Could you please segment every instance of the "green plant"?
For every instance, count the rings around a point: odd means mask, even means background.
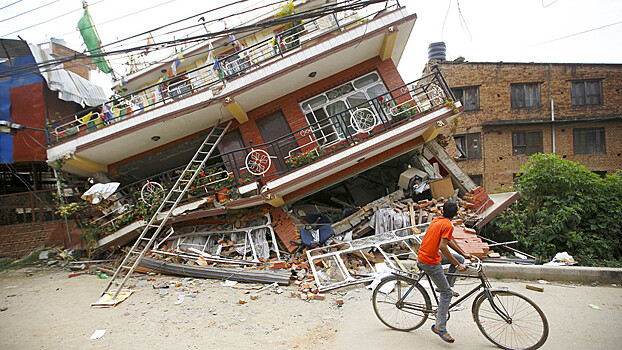
[[[603,179],[582,165],[551,154],[534,154],[522,168],[523,173],[518,177],[516,188],[522,197],[506,211],[495,218],[492,222],[492,228],[500,235],[510,236],[519,241],[521,249],[534,255],[551,259],[557,252],[566,251],[583,265],[618,265],[622,258],[622,171],[610,174]]]
[[[321,155],[321,148],[317,147],[307,151],[299,153],[300,154],[292,155],[290,158],[286,159],[286,163],[290,165],[292,168],[296,168],[301,167],[312,162],[316,159]]]
[[[398,122],[403,120],[408,119],[412,116],[417,114],[418,113],[418,109],[414,106],[410,104],[406,103],[392,108],[391,111],[392,117],[395,122]]]

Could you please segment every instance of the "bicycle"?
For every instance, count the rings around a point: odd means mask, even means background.
[[[483,336],[501,349],[537,349],[545,343],[549,332],[548,322],[542,310],[530,299],[518,293],[510,291],[505,288],[492,288],[483,271],[481,261],[477,257],[475,263],[467,268],[477,271],[477,274],[452,273],[447,275],[479,279],[480,283],[467,293],[449,305],[450,310],[470,297],[483,288],[481,292],[476,296],[472,306],[472,316]],[[384,277],[374,290],[372,297],[374,312],[383,324],[390,328],[401,331],[410,331],[421,327],[429,317],[437,314],[438,297],[430,277],[423,271],[417,275],[403,271],[393,271],[390,276]],[[436,304],[432,305],[429,294],[419,282],[425,276],[431,287]]]

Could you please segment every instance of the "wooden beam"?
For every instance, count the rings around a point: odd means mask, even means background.
[[[379,55],[382,61],[386,60],[392,57],[392,53],[394,48],[398,30],[397,27],[392,26],[388,28],[388,31],[385,35],[381,46]]]
[[[95,173],[100,172],[107,173],[108,170],[106,165],[99,163],[78,155],[73,154],[70,158],[65,161],[65,163],[72,166],[91,173]]]
[[[248,116],[244,110],[242,108],[233,98],[234,97],[226,97],[223,104],[227,109],[240,124],[242,124],[248,121],[249,120]]]
[[[282,196],[273,194],[268,194],[265,198],[266,203],[267,203],[275,207],[279,207],[285,204],[285,202]]]

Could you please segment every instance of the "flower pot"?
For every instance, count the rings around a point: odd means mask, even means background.
[[[227,193],[227,189],[222,189],[217,192],[217,198],[220,203],[224,202],[229,199],[229,195]]]

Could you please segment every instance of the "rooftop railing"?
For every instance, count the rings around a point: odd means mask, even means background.
[[[270,180],[295,171],[316,161],[336,155],[341,151],[416,119],[428,113],[446,107],[458,112],[454,102],[454,96],[437,67],[431,73],[419,79],[390,91],[386,91],[360,103],[321,119],[270,142],[259,144],[212,156],[193,184],[187,197],[182,201],[181,205],[203,197],[209,201],[219,202],[259,193],[261,186]],[[105,217],[98,219],[96,224],[100,226],[102,230],[113,231],[152,212],[164,197],[165,191],[173,185],[183,171],[184,165],[127,185],[119,189],[115,195],[115,200],[109,202]],[[308,116],[313,114],[309,111]]]
[[[361,17],[361,13],[346,12],[327,15],[300,23],[278,34],[228,55],[218,57],[213,61],[207,62],[200,67],[186,71],[149,86],[121,96],[116,96],[101,106],[84,111],[50,122],[47,126],[48,145],[53,145],[63,141],[84,135],[125,119],[138,115],[163,105],[174,103],[179,99],[199,93],[206,93],[208,99],[219,95],[230,80],[253,71],[283,57],[286,53],[306,47],[329,35],[366,22],[373,19],[377,14],[383,11],[375,11]]]

